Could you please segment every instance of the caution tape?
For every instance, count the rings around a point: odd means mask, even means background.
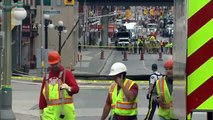
[[[23,80],[36,81],[34,80],[42,81],[43,78],[42,77],[28,76],[21,76],[23,77],[17,76],[13,76],[10,78],[18,80]]]
[[[92,48],[110,48],[108,49],[117,48],[137,48],[137,46],[130,45],[124,46],[118,45],[120,46],[113,46],[115,45],[111,46],[113,45],[104,46],[90,45],[80,45],[81,47]]]
[[[21,76],[23,77],[17,76],[12,76],[11,78],[16,80],[20,80],[33,81],[42,81],[43,79],[42,77],[32,76]],[[109,80],[111,79],[105,80],[91,80],[81,79],[77,79],[77,82],[80,83],[95,83],[93,84],[97,83],[97,84],[101,83],[105,84],[109,84],[115,81],[113,80]],[[185,80],[174,80],[174,84],[178,85],[182,85],[185,84]],[[136,83],[139,84],[149,84],[149,81],[147,80],[137,80]]]

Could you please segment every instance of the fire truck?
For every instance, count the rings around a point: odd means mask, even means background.
[[[174,94],[173,102],[174,104],[174,109],[179,115],[182,119],[186,119],[188,120],[193,119],[194,115],[193,113],[198,112],[207,112],[207,120],[213,120],[213,88],[212,90],[213,82],[213,74],[212,70],[213,66],[213,52],[208,51],[213,48],[213,34],[212,30],[213,24],[213,14],[211,13],[213,6],[213,0],[204,0],[206,1],[200,0],[196,1],[188,0],[184,0],[182,1],[174,1],[175,22],[175,26],[174,43],[175,45],[173,49],[175,51],[173,55],[175,63],[174,73],[174,77],[177,81],[184,80],[183,83],[185,83],[184,88],[180,94]]]

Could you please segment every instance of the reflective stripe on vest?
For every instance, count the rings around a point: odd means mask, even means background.
[[[64,90],[60,90],[60,86],[62,83],[61,79],[63,74],[64,72],[65,74],[65,71],[62,71],[59,73],[59,77],[57,79],[57,83],[52,83],[54,84],[53,86],[51,82],[50,84],[50,81],[48,73],[45,78],[46,79],[45,82],[45,94],[44,92],[46,100],[48,106],[63,104],[68,104],[73,103],[73,98],[71,96],[67,95],[63,96],[63,92],[65,94],[64,92],[67,92]],[[54,87],[57,87],[57,91],[56,95],[57,93],[57,97],[55,96],[57,98],[52,99],[54,98],[50,98],[51,96],[49,94],[50,89],[54,89]],[[51,91],[52,93],[56,92],[56,91]]]
[[[137,107],[137,102],[131,103],[125,103],[117,102],[116,104],[116,108],[121,109],[127,109],[125,110],[132,109],[136,109]]]
[[[159,80],[158,85],[160,89],[160,93],[163,98],[163,100],[167,99],[165,97],[165,81],[163,76],[160,81]],[[160,104],[160,107],[163,109],[170,109],[168,108],[172,107],[172,100],[170,103],[166,103]]]
[[[168,86],[164,77],[160,78],[162,79],[157,80],[156,87],[158,95],[162,95],[161,96],[163,100],[163,103],[159,104],[158,114],[159,116],[163,116],[164,118],[169,120],[172,119],[177,119],[177,118],[173,111],[172,106],[172,97],[169,91]]]
[[[64,101],[61,100],[63,99],[57,100],[51,100],[47,101],[47,103],[49,106],[54,105],[59,105],[63,102],[63,104],[69,104],[73,103],[73,99],[71,98],[66,98],[68,99],[64,99]]]
[[[112,101],[112,93],[115,87],[116,87],[116,83],[112,83],[109,89],[109,93],[110,101]],[[115,108],[115,104],[112,103],[111,106],[112,110],[113,109]]]
[[[116,85],[113,89],[112,96],[112,102],[111,106],[115,109],[113,109],[113,114],[115,114],[123,116],[129,115],[127,116],[137,115],[137,97],[136,99],[132,101],[128,101],[121,88],[118,92],[117,90],[118,86],[116,83]],[[136,83],[130,80],[126,79],[123,84],[124,84],[124,88],[125,86],[129,91],[134,83],[135,84]]]

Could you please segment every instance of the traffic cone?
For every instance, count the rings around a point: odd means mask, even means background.
[[[123,56],[123,61],[127,61],[128,60],[127,57],[127,52],[125,50]]]
[[[144,53],[142,52],[141,51],[140,60],[144,60]]]
[[[159,56],[158,61],[163,61],[162,56],[162,52],[159,52]]]
[[[101,50],[100,57],[100,59],[104,59],[104,52],[105,51]]]
[[[112,43],[109,43],[108,48],[111,49],[112,49]]]

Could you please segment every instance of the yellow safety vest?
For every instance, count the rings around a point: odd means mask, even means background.
[[[158,95],[163,97],[164,102],[163,104],[159,104],[158,115],[163,117],[164,118],[169,120],[173,119],[177,119],[176,115],[173,113],[172,102],[172,96],[171,96],[166,82],[165,77],[162,77],[162,78],[156,81],[156,85],[157,93]]]
[[[112,111],[111,109],[112,114],[116,114],[122,116],[130,116],[137,115],[137,97],[132,101],[128,101],[123,92],[122,89],[119,90],[117,95],[117,89],[118,85],[116,83],[112,83],[109,89],[110,98],[112,102],[111,103]],[[124,82],[124,86],[128,88],[129,91],[130,89],[135,82],[131,80],[126,79]]]
[[[43,111],[42,120],[75,120],[75,109],[73,104],[73,100],[72,96],[70,96],[66,90],[60,90],[60,86],[62,83],[61,77],[63,73],[63,71],[61,71],[58,78],[54,77],[55,78],[49,78],[48,74],[46,77],[45,85],[42,92],[45,97],[46,103],[47,103],[47,107],[43,109]],[[64,115],[64,119],[60,118],[60,115]],[[64,75],[63,79],[65,83],[65,75]],[[64,72],[65,74],[65,70]]]

